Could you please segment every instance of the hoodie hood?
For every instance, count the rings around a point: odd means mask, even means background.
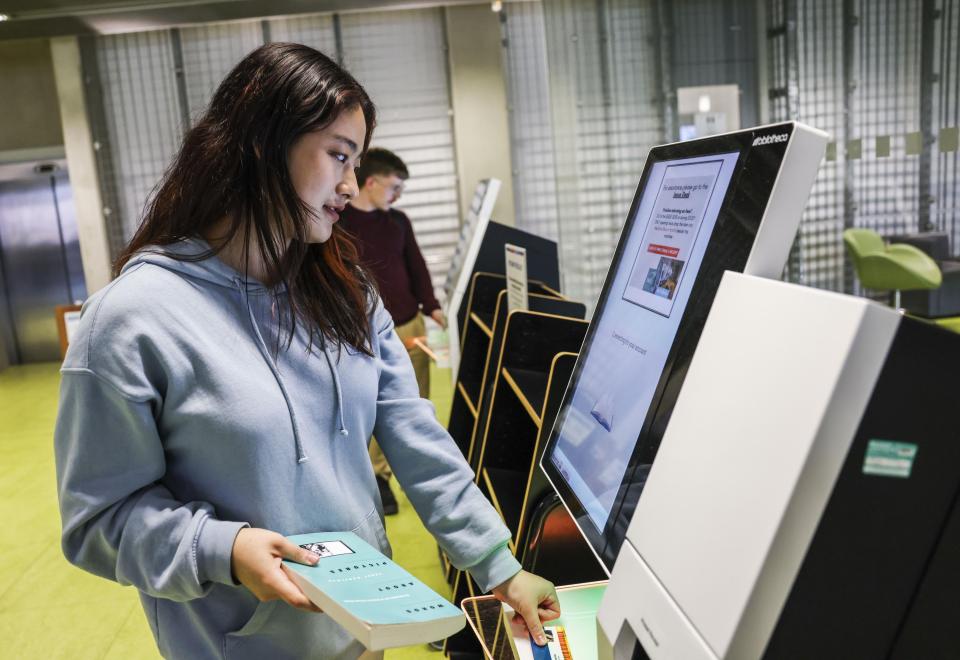
[[[242,300],[246,313],[249,332],[257,345],[261,355],[273,375],[286,403],[295,442],[297,462],[304,463],[309,459],[305,452],[295,409],[288,388],[268,347],[258,324],[250,300],[251,294],[269,294],[276,297],[285,293],[282,287],[270,289],[254,278],[246,277],[213,254],[203,259],[212,249],[207,242],[198,238],[189,238],[173,244],[145,248],[131,257],[121,271],[121,275],[143,263],[151,264],[196,279],[236,291]],[[345,425],[341,379],[337,367],[337,361],[330,353],[328,342],[321,337],[321,348],[333,381],[336,394],[335,401],[338,432],[341,436],[348,436],[349,432]]]
[[[205,258],[200,257],[211,252],[213,248],[205,241],[198,238],[188,238],[169,245],[147,247],[133,255],[121,270],[121,274],[125,273],[141,263],[148,263],[217,285],[235,289],[238,281],[245,284],[249,291],[265,292],[269,289],[254,278],[246,278],[239,272],[219,259],[215,254]]]

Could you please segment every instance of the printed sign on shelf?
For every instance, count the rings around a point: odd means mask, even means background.
[[[527,272],[526,259],[526,249],[509,244],[505,244],[506,273],[508,297],[508,310],[528,310]]]

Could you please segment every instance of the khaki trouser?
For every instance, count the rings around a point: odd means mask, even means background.
[[[416,347],[407,350],[413,366],[421,398],[429,398],[430,358],[420,349]],[[388,481],[392,475],[392,471],[375,438],[372,438],[369,448],[369,452],[375,475]],[[406,343],[408,339],[426,336],[425,324],[422,315],[418,314],[415,318],[405,324],[395,327],[395,331],[402,342]]]

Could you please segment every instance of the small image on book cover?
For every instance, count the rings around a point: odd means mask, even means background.
[[[310,543],[306,543],[299,546],[317,555],[322,558],[355,553],[346,544],[341,541],[331,541],[323,543],[316,542]]]

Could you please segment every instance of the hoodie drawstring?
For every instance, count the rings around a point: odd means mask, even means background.
[[[270,355],[267,347],[257,324],[250,303],[247,288],[240,278],[234,278],[234,282],[243,295],[250,322],[256,338],[258,347],[264,359],[267,363],[281,391],[287,406],[292,424],[298,463],[303,463],[309,460],[304,451],[301,440],[295,412],[288,392],[279,371]],[[340,408],[342,420],[342,404]],[[339,396],[339,386],[337,390]]]
[[[292,424],[296,449],[297,462],[302,463],[307,461],[293,404],[285,383],[261,333],[249,297],[250,287],[248,281],[231,268],[215,257],[210,245],[204,240],[194,237],[171,245],[150,247],[139,252],[125,264],[122,272],[127,272],[145,262],[223,287],[234,287],[239,290],[247,310],[254,337],[263,358],[269,367],[283,395]],[[323,342],[322,344],[327,364],[333,379],[337,400],[338,431],[341,436],[349,436],[345,425],[342,386],[335,363]]]
[[[345,428],[342,393],[342,388],[336,367],[327,349],[326,342],[322,342],[322,347],[327,363],[332,375],[337,398],[338,410],[339,433],[343,436],[349,436],[349,431]]]

